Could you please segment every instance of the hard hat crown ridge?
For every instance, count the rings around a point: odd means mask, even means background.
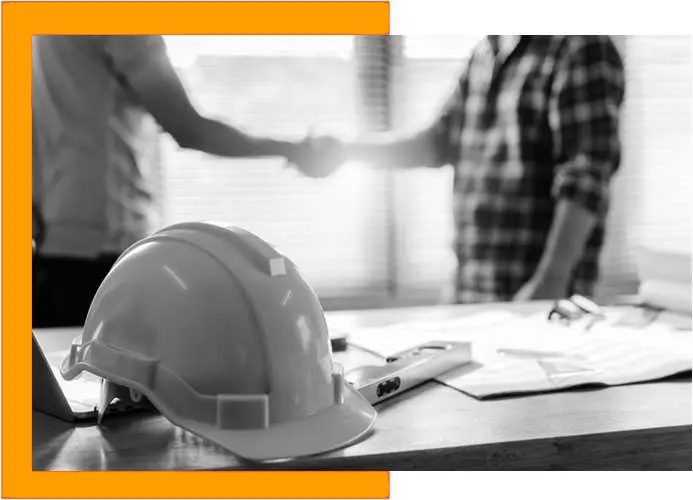
[[[282,458],[321,452],[345,445],[364,435],[374,423],[375,412],[355,390],[344,383],[341,369],[333,362],[326,322],[318,298],[291,261],[259,237],[242,229],[211,223],[192,222],[172,225],[135,244],[123,253],[101,285],[91,305],[81,340],[74,344],[62,367],[63,376],[70,379],[86,369],[111,381],[143,392],[168,419],[220,444],[242,456],[257,459]]]

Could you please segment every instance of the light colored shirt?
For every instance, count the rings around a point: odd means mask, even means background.
[[[158,164],[157,127],[153,119],[139,103],[137,97],[128,84],[128,74],[158,59],[167,57],[163,38],[151,36],[34,36],[32,50],[33,179],[33,201],[39,208],[45,223],[45,233],[40,253],[46,255],[90,258],[105,253],[118,253],[148,233],[156,222],[152,190]]]

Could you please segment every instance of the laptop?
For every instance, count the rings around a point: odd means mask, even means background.
[[[70,381],[63,379],[58,368],[67,350],[55,347],[56,342],[69,347],[66,336],[70,331],[63,329],[45,332],[42,337],[46,338],[45,346],[48,350],[45,353],[36,336],[32,331],[32,402],[33,410],[47,414],[67,422],[96,424],[101,387],[101,378],[87,372]],[[108,406],[107,415],[140,412],[155,412],[154,407],[144,398],[138,403],[116,399]],[[52,334],[56,339],[49,339]]]

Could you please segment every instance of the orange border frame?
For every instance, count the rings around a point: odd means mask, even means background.
[[[36,34],[335,34],[387,34],[389,30],[389,3],[383,2],[3,2],[2,7],[2,166],[2,402],[3,497],[64,498],[232,498],[386,498],[389,494],[389,476],[387,472],[364,471],[344,472],[233,471],[225,472],[162,471],[150,472],[60,472],[32,471],[31,444],[32,429],[30,407],[31,384],[28,334],[31,324],[31,248],[29,244],[31,228],[31,132],[31,35]]]

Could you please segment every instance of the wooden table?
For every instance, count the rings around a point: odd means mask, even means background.
[[[594,388],[480,401],[436,382],[431,382],[378,405],[379,415],[374,431],[368,438],[343,450],[280,464],[272,464],[270,468],[314,469],[461,470],[490,469],[691,469],[691,378],[685,375],[658,382],[606,388]],[[242,461],[225,450],[173,425],[160,415],[138,415],[106,419],[102,426],[74,426],[33,411],[33,469],[39,470],[258,469],[259,465]],[[344,328],[384,325],[405,320],[437,320],[475,313],[489,306],[446,306],[375,311],[330,313],[330,322]],[[337,355],[338,360],[348,368],[375,361],[370,354],[352,348]],[[536,312],[546,304],[512,305],[518,313]],[[38,330],[37,335],[42,339],[53,332]]]

